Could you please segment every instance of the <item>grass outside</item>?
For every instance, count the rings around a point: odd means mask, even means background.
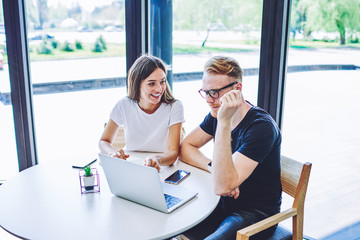
[[[125,44],[115,44],[107,43],[107,49],[102,52],[93,52],[94,44],[82,44],[84,49],[75,49],[71,52],[64,51],[58,48],[53,50],[52,54],[38,54],[36,48],[39,46],[34,45],[30,47],[30,61],[43,60],[51,60],[72,59],[91,58],[104,57],[125,56]]]
[[[219,52],[247,52],[252,50],[239,48],[229,47],[212,47],[204,46],[204,47],[187,44],[174,44],[173,47],[173,53],[176,54],[189,54],[189,53],[193,54],[200,53]]]
[[[292,48],[296,48],[300,49],[305,48],[309,48],[313,49],[318,48],[355,48],[360,49],[360,43],[346,43],[346,45],[340,45],[339,42],[331,41],[333,42],[323,41],[319,41],[315,40],[311,41],[301,40],[295,40],[291,39],[289,42],[289,46]]]
[[[236,40],[222,39],[220,40],[221,39],[214,41],[210,40],[206,42],[209,43],[215,43],[213,44],[219,43],[223,44],[238,45],[245,45],[256,46],[260,46],[260,40],[252,39],[240,40]]]
[[[34,61],[39,60],[51,60],[84,58],[109,57],[121,56],[125,56],[126,49],[125,48],[125,44],[119,44],[107,43],[107,50],[100,52],[92,52],[93,45],[83,45],[83,49],[76,49],[72,52],[68,52],[58,49],[54,49],[52,54],[41,54],[37,53],[36,48],[38,46],[32,46],[30,53],[30,60]],[[173,47],[173,54],[188,54],[190,53],[195,54],[199,53],[220,52],[240,52],[251,51],[247,49],[236,48],[218,47],[204,47],[192,45],[174,44]]]
[[[75,49],[71,52],[60,50],[61,46],[58,48],[53,50],[51,54],[39,54],[36,49],[40,45],[30,45],[30,61],[45,60],[77,59],[86,58],[125,56],[126,51],[125,44],[121,44],[107,43],[107,50],[100,52],[93,52],[94,44],[83,44],[83,49]],[[241,48],[241,45],[254,46],[259,46],[259,41],[251,41],[224,40],[220,41],[208,41],[213,46],[207,46],[203,47],[190,44],[173,44],[173,54],[194,54],[216,52],[242,52],[255,51],[247,48]],[[348,43],[342,46],[337,42],[314,41],[296,40],[290,40],[289,45],[291,48],[304,49],[329,48],[349,48],[360,49],[360,43]],[[239,47],[219,47],[225,44],[233,45],[239,45]],[[7,63],[7,55],[4,54],[4,63]],[[214,47],[217,42],[220,46],[218,47]]]

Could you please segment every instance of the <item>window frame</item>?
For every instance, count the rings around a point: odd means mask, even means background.
[[[30,75],[25,12],[25,0],[19,0],[11,1],[3,0],[4,15],[7,43],[10,75],[11,91],[11,98],[14,115],[14,119],[19,166],[20,171],[37,164],[36,146],[32,102],[32,88]],[[267,0],[263,0],[263,10],[262,29],[259,75],[258,105],[270,113],[280,127],[283,109],[284,89],[287,66],[287,53],[291,0],[281,0],[277,1]],[[125,0],[126,22],[126,55],[127,69],[129,69],[138,56],[149,51],[151,47],[149,41],[149,20],[149,8],[150,0],[143,0],[139,1]]]

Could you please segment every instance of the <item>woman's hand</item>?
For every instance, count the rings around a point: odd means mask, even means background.
[[[153,167],[157,169],[159,172],[160,170],[160,164],[158,162],[158,158],[157,160],[156,156],[150,156],[146,158],[145,161],[144,165],[147,166]]]
[[[126,155],[122,149],[119,150],[110,154],[111,157],[115,157],[126,160],[129,156],[130,155]]]

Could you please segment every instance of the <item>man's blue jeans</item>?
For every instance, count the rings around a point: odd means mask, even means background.
[[[267,214],[255,209],[242,209],[235,211],[230,211],[224,210],[221,205],[221,200],[220,202],[213,212],[203,221],[194,227],[183,233],[187,237],[192,240],[204,239],[209,240],[221,239],[222,240],[232,240],[236,239],[236,235],[237,231],[252,224],[271,216],[272,215]],[[250,239],[263,239],[271,235],[275,230],[276,226],[257,234]]]

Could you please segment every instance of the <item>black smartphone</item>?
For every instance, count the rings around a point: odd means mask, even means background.
[[[190,175],[190,172],[188,171],[182,170],[178,170],[165,179],[165,182],[168,183],[173,184],[177,184]]]

